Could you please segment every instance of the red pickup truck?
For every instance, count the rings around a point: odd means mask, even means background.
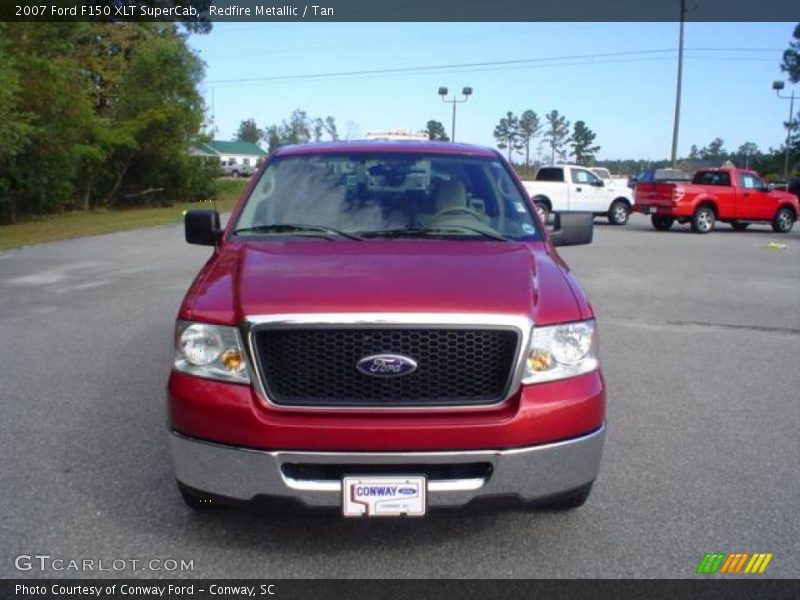
[[[690,183],[657,183],[637,182],[635,188],[635,211],[650,215],[653,227],[659,230],[668,230],[676,220],[680,223],[690,222],[693,232],[707,233],[713,230],[717,221],[729,222],[735,230],[744,230],[751,222],[770,222],[775,232],[789,233],[800,212],[797,197],[787,192],[771,190],[755,172],[732,168],[698,170]]]
[[[376,141],[288,146],[273,153],[252,179],[223,232],[216,211],[189,211],[184,219],[187,242],[214,247],[211,256],[190,287],[178,315],[173,363],[168,385],[169,438],[177,483],[186,503],[197,509],[232,500],[290,499],[311,507],[337,507],[347,516],[421,516],[431,507],[463,506],[477,500],[504,497],[569,509],[584,504],[598,471],[605,433],[605,387],[599,364],[594,314],[586,296],[554,246],[590,243],[592,236],[592,213],[557,215],[554,231],[544,229],[520,181],[498,151],[453,143]]]

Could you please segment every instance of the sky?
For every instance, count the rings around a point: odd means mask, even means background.
[[[450,132],[452,105],[444,103],[436,93],[440,86],[448,87],[451,94],[471,85],[474,94],[457,108],[456,141],[494,146],[493,127],[509,110],[517,114],[531,108],[542,117],[555,108],[572,122],[582,120],[596,133],[600,160],[635,158],[655,160],[670,156],[677,70],[678,23],[215,23],[211,34],[190,36],[190,44],[206,64],[206,76],[201,88],[210,114],[213,105],[216,139],[232,139],[241,121],[252,117],[263,128],[287,118],[294,109],[301,108],[312,117],[334,115],[341,136],[362,137],[370,130],[424,129],[428,119],[440,120]],[[786,76],[780,69],[781,55],[788,45],[795,23],[688,23],[685,32],[685,57],[678,155],[687,155],[692,144],[702,147],[718,136],[730,151],[749,140],[763,150],[783,144],[790,102],[777,99],[771,83]],[[310,75],[410,68],[437,67],[425,70],[328,77],[304,77]],[[475,65],[495,61],[530,61],[501,65]],[[297,77],[237,83],[230,80]]]

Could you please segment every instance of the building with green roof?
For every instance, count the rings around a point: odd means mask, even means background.
[[[267,156],[267,152],[254,143],[238,141],[211,140],[206,142],[195,141],[190,148],[190,154],[203,157],[214,157],[218,158],[221,164],[230,166],[237,165],[244,167],[254,167]]]

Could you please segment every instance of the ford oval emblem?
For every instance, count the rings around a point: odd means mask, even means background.
[[[356,367],[358,371],[366,375],[378,377],[396,377],[410,374],[416,370],[418,366],[416,362],[412,359],[401,355],[391,354],[379,354],[365,357],[358,361]]]

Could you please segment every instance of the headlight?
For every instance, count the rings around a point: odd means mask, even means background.
[[[174,368],[179,371],[206,378],[243,383],[250,383],[243,347],[238,330],[233,327],[183,321],[178,321],[176,329],[175,342]]]
[[[526,361],[522,384],[532,384],[572,377],[592,371],[599,367],[595,324],[593,320],[543,327],[534,327],[532,339]]]

